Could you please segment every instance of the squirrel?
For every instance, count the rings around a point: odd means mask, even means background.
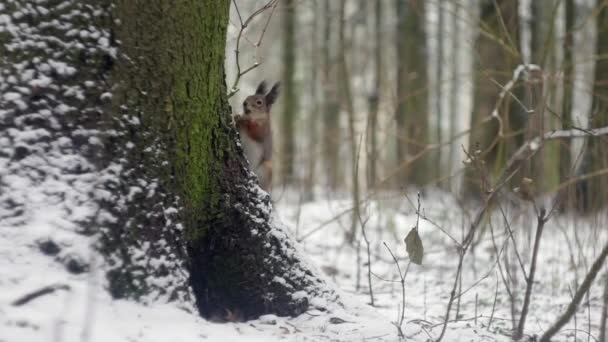
[[[243,114],[239,114],[235,115],[235,121],[236,127],[239,132],[242,145],[246,156],[252,169],[258,178],[259,183],[262,189],[269,193],[272,181],[272,133],[270,115],[270,111],[272,106],[278,97],[280,84],[278,81],[267,94],[266,89],[266,82],[262,81],[258,86],[254,94],[247,97],[243,103]]]

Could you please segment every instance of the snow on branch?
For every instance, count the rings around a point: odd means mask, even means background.
[[[499,92],[499,97],[493,110],[491,114],[491,118],[499,118],[498,109],[502,103],[507,93],[511,94],[516,100],[519,104],[523,106],[526,111],[530,114],[531,110],[525,107],[511,92],[513,88],[524,72],[537,71],[541,70],[540,66],[533,64],[520,64],[513,72],[512,78],[503,87],[495,81],[502,89],[500,93]]]

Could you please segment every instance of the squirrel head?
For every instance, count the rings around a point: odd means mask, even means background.
[[[275,84],[267,94],[266,91],[266,82],[262,81],[258,86],[254,95],[248,96],[243,103],[243,109],[245,116],[250,116],[254,118],[265,117],[269,115],[271,107],[275,102],[278,97],[280,84],[279,82],[275,83]]]

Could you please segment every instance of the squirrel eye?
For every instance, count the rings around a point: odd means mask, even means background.
[[[243,106],[246,106],[247,104],[247,103],[245,100],[243,103]]]
[[[258,99],[256,102],[257,105],[261,105],[262,103],[262,101]]]

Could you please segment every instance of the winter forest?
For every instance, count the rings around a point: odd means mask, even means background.
[[[0,342],[331,341],[608,341],[608,0],[0,0]]]

